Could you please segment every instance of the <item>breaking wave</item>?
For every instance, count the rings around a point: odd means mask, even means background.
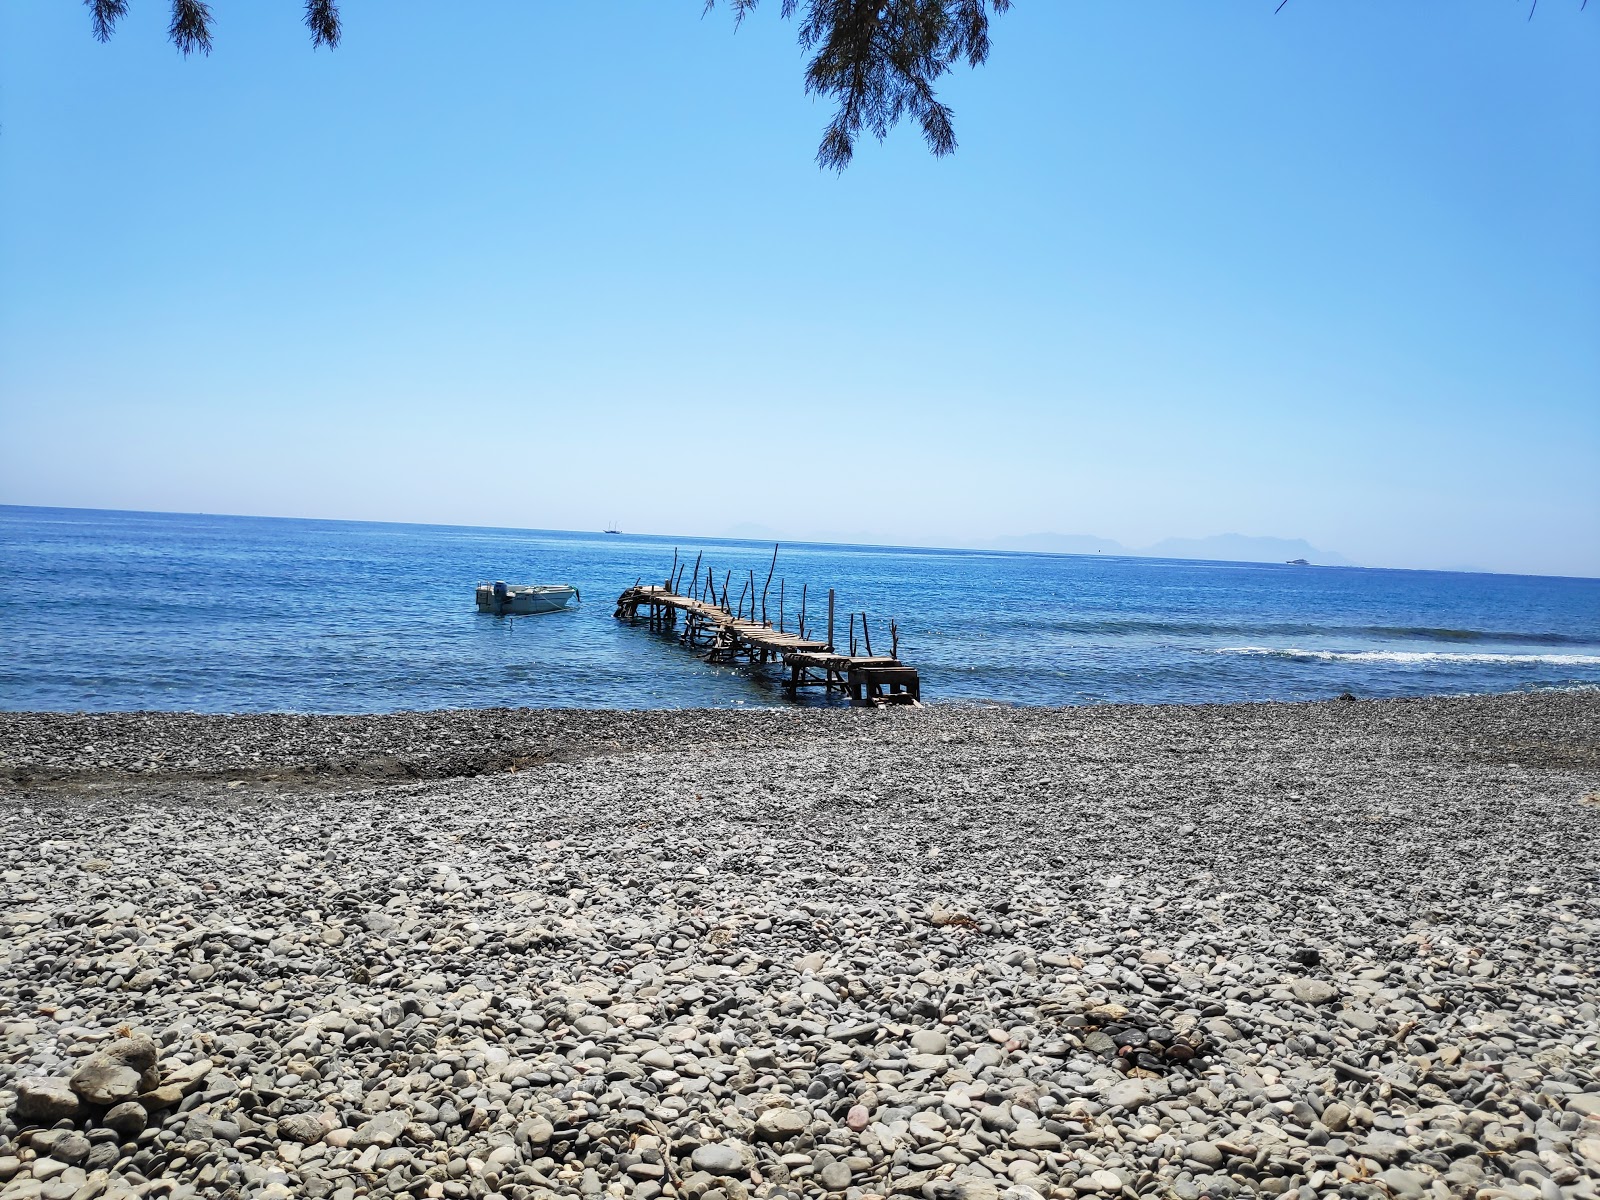
[[[1361,637],[1446,643],[1459,645],[1482,642],[1514,644],[1600,646],[1600,641],[1591,634],[1574,634],[1551,631],[1523,631],[1408,625],[1344,624],[1337,623],[1222,621],[1126,616],[1104,617],[1086,616],[1041,620],[1037,614],[1032,613],[994,620],[995,624],[1034,628],[1042,625],[1065,633],[1108,636],[1211,636],[1220,635],[1253,636],[1314,636]]]
[[[1219,648],[1215,653],[1282,658],[1299,661],[1328,661],[1364,663],[1391,663],[1407,665],[1449,665],[1472,664],[1539,665],[1600,668],[1600,655],[1568,654],[1532,654],[1398,651],[1335,651],[1253,646]]]

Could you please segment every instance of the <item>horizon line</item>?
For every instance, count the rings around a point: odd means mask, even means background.
[[[0,509],[6,509],[155,516],[217,517],[230,519],[408,526],[423,528],[489,530],[516,533],[556,533],[598,537],[613,536],[754,544],[791,545],[846,549],[913,550],[957,554],[998,554],[1024,556],[1101,558],[1164,562],[1212,563],[1240,566],[1278,566],[1299,565],[1285,561],[1178,558],[1140,553],[1126,548],[1124,553],[1005,549],[997,547],[948,546],[890,542],[837,542],[777,537],[770,539],[676,533],[663,533],[568,529],[547,527],[476,525],[385,519],[296,516],[152,509],[126,509],[53,505],[31,505],[0,502]],[[1338,564],[1305,564],[1320,570],[1394,571],[1439,574],[1495,575],[1508,578],[1600,580],[1600,575],[1567,575],[1473,569],[1469,570],[1419,567],[1374,566],[1352,563]],[[1028,534],[1003,534],[996,537],[1063,536],[1093,537],[1098,535]],[[1234,533],[1207,536],[1267,537],[1273,535],[1246,535]]]

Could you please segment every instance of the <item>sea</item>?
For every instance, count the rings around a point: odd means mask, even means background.
[[[863,614],[876,653],[889,648],[894,621],[902,659],[920,669],[925,702],[1032,706],[1365,698],[1600,687],[1600,580],[1099,556],[782,543],[768,588],[772,543],[579,532],[0,506],[0,710],[366,713],[476,707],[676,708],[789,706],[775,668],[706,664],[668,635],[613,617],[617,594],[637,581],[665,582],[676,560],[738,593],[754,578],[772,622],[795,628],[804,596],[808,632],[825,630],[829,588],[836,597],[836,645],[845,643],[847,613]],[[475,610],[474,586],[495,580],[576,585],[582,601],[571,610],[539,616],[495,616]],[[815,693],[798,703],[830,703]]]

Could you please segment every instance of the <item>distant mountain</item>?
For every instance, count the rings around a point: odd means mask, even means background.
[[[1314,565],[1348,566],[1353,564],[1337,553],[1318,549],[1305,540],[1225,534],[1201,538],[1169,538],[1145,548],[1132,548],[1111,539],[1079,534],[1036,533],[989,539],[979,544],[979,548],[1042,553],[1097,554],[1243,562],[1285,563],[1302,558]]]
[[[1315,565],[1350,566],[1349,560],[1336,553],[1317,549],[1304,540],[1242,535],[1230,533],[1203,538],[1168,538],[1136,553],[1155,557],[1243,562],[1286,562],[1296,559],[1304,559]]]
[[[1117,555],[1126,555],[1134,553],[1119,542],[1090,535],[1071,535],[1051,533],[1034,534],[993,538],[982,544],[984,548],[991,549],[1045,553],[1090,554],[1101,553]]]
[[[729,539],[758,541],[763,542],[779,540],[779,534],[777,530],[769,526],[752,522],[742,522],[727,528],[721,536]]]

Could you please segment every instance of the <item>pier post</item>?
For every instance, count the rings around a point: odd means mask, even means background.
[[[835,590],[830,587],[828,595],[828,609],[827,642],[828,647],[831,652],[834,646],[835,604]]]
[[[761,593],[761,620],[763,625],[769,625],[767,614],[767,597],[776,563],[779,546],[776,542],[768,574]]]

